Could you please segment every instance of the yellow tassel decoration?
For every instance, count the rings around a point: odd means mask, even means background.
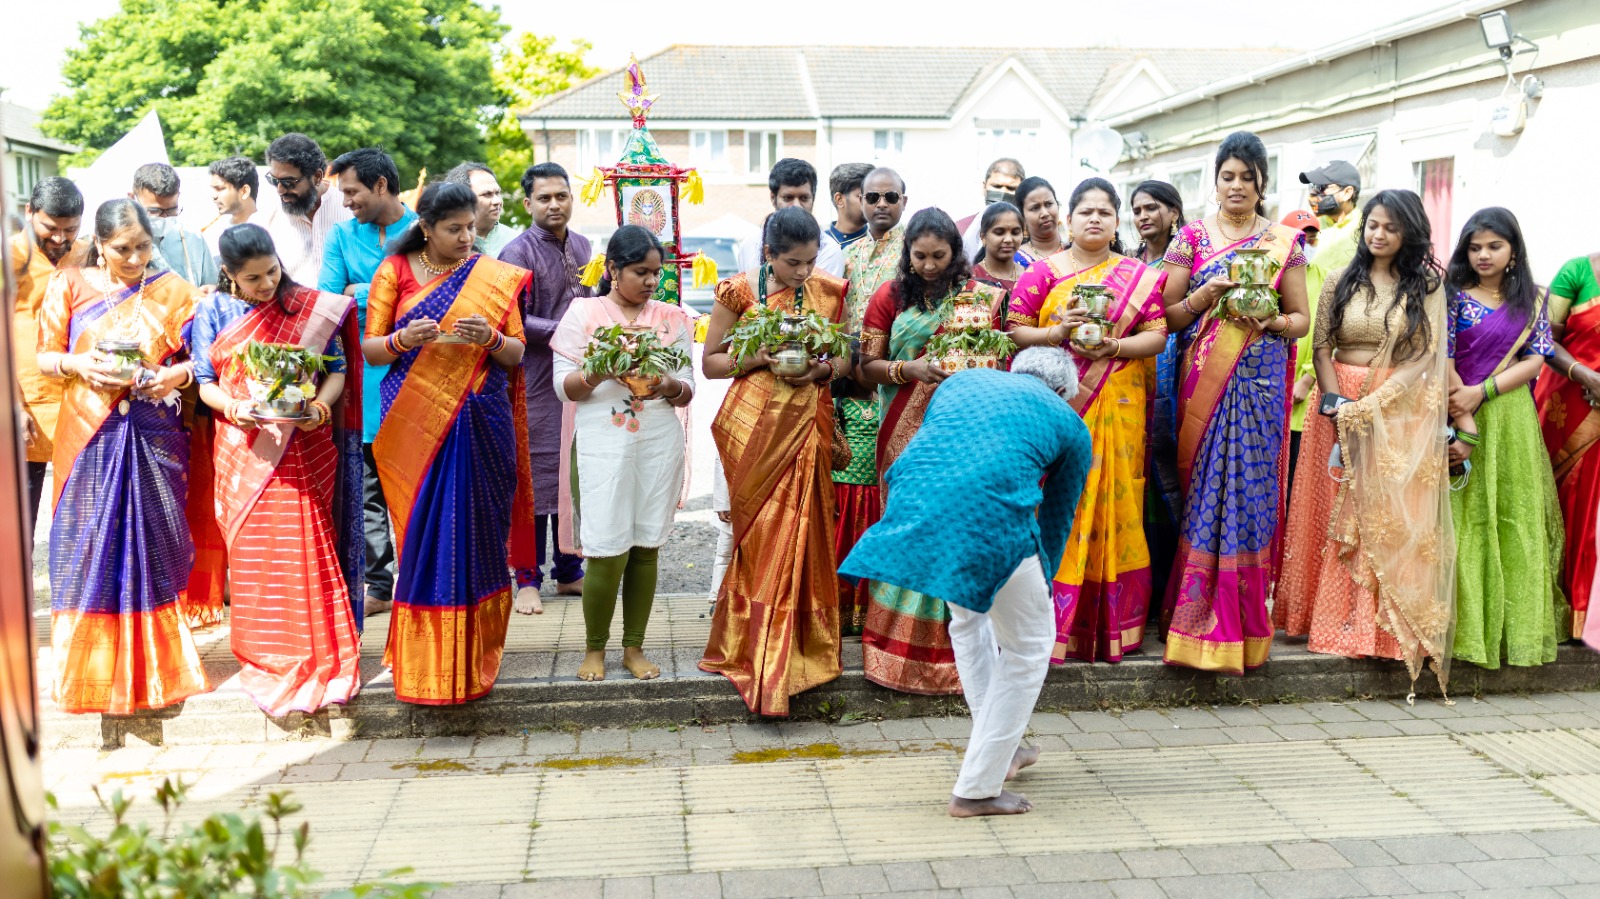
[[[585,205],[592,205],[602,196],[605,186],[605,175],[597,166],[593,171],[593,175],[581,185],[580,196]]]
[[[680,196],[684,202],[697,205],[703,203],[704,197],[704,187],[702,179],[697,169],[691,169],[687,173]]]
[[[580,272],[580,284],[592,288],[598,285],[604,273],[605,265],[605,256],[602,252],[593,255],[591,259]]]
[[[714,286],[718,279],[718,269],[716,261],[702,252],[695,255],[692,264],[692,287],[699,288]]]

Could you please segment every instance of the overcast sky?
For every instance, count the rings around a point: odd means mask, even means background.
[[[861,0],[805,0],[775,29],[757,24],[758,19],[777,19],[779,5],[749,5],[707,0],[575,2],[507,0],[500,4],[512,32],[531,31],[564,39],[587,38],[594,46],[590,62],[606,69],[626,64],[630,51],[642,57],[675,43],[819,45],[832,44],[1015,46],[1023,38],[1033,47],[1062,46],[1177,47],[1185,46],[1314,48],[1447,5],[1439,0],[1348,0],[1311,7],[1265,6],[1240,2],[1208,5],[1186,0],[1145,0],[1100,4],[1079,2],[1067,5],[1027,0],[1013,4],[1013,14],[1001,15],[983,3],[928,0],[915,6],[903,2],[883,3],[884,15],[863,14]],[[6,51],[0,55],[0,85],[7,100],[38,108],[64,89],[58,72],[66,49],[78,41],[78,26],[116,12],[120,0],[71,0],[67,14],[29,16],[26,25],[8,30]],[[1052,15],[1061,17],[1063,28],[1036,28]]]

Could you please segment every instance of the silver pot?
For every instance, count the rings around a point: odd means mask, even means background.
[[[128,339],[103,339],[95,343],[95,349],[102,355],[104,363],[110,368],[109,376],[118,380],[131,382],[143,366],[140,341]]]
[[[306,400],[290,400],[281,396],[272,400],[266,401],[258,401],[255,405],[255,415],[267,418],[290,419],[304,418],[308,404]]]

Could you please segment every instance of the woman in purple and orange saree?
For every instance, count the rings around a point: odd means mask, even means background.
[[[883,418],[878,432],[877,469],[881,480],[920,427],[927,405],[947,372],[925,357],[926,346],[941,329],[958,293],[981,296],[997,329],[1002,325],[1004,294],[1000,289],[971,280],[959,233],[950,217],[935,207],[917,212],[908,223],[898,276],[880,287],[869,300],[861,337],[862,380],[878,385]],[[862,635],[865,678],[893,690],[929,695],[961,693],[948,626],[951,615],[943,599],[874,580]]]
[[[53,699],[60,710],[122,715],[168,706],[210,689],[181,606],[193,563],[193,547],[185,514],[190,443],[178,390],[193,381],[192,366],[184,360],[197,289],[171,272],[147,269],[155,247],[145,211],[127,199],[105,202],[96,212],[93,237],[80,267],[64,268],[52,276],[41,307],[38,362],[45,375],[66,380],[54,450],[54,513],[51,541]]]
[[[217,520],[227,545],[231,602],[230,624],[232,648],[241,665],[240,686],[268,715],[278,717],[347,702],[359,689],[359,590],[364,554],[360,498],[361,446],[359,387],[361,365],[349,365],[346,347],[359,346],[351,298],[296,286],[283,272],[269,234],[257,225],[232,226],[218,239],[224,277],[218,291],[200,302],[195,321],[193,345],[201,400],[217,412],[214,457]],[[311,396],[300,396],[301,384],[287,386],[305,406],[300,421],[275,421],[259,407],[251,382],[258,375],[245,360],[270,348],[293,348],[322,357],[326,374]]]
[[[521,302],[532,276],[528,271],[473,253],[476,198],[467,188],[444,181],[427,186],[418,202],[419,219],[390,248],[393,254],[381,263],[370,288],[363,353],[370,364],[389,367],[381,388],[383,420],[372,449],[392,518],[398,562],[385,663],[392,669],[396,697],[406,702],[437,705],[467,702],[487,694],[498,674],[514,596],[508,562],[517,569],[537,565],[521,356],[523,352]]]
[[[1057,629],[1052,661],[1120,661],[1125,653],[1140,651],[1151,598],[1151,561],[1144,530],[1146,424],[1149,410],[1146,385],[1153,359],[1166,346],[1166,326],[1161,292],[1167,274],[1124,255],[1116,233],[1120,200],[1110,182],[1092,177],[1076,187],[1068,202],[1069,247],[1029,267],[1012,293],[1006,322],[1018,346],[1061,346],[1073,354],[1081,379],[1076,397],[1069,401],[1088,427],[1094,444],[1093,460],[1062,559],[1051,562]],[[1105,287],[1109,292],[1102,337],[1090,346],[1073,339],[1077,328],[1092,321],[1086,313],[1074,309],[1074,290],[1080,285]]]
[[[710,429],[727,476],[733,531],[733,550],[715,605],[711,631],[700,669],[728,677],[752,712],[771,716],[788,715],[791,696],[838,678],[841,672],[838,578],[834,550],[834,496],[831,469],[834,420],[830,380],[850,373],[850,359],[815,360],[807,373],[782,378],[771,371],[772,354],[766,349],[735,359],[724,336],[748,310],[762,307],[817,314],[836,324],[845,318],[846,283],[815,267],[821,231],[814,218],[798,207],[787,207],[769,217],[763,237],[765,261],[759,269],[724,280],[716,287],[716,302],[708,328],[701,371],[710,379],[733,379]]]
[[[1568,596],[1572,605],[1572,636],[1581,636],[1592,646],[1600,646],[1600,625],[1590,630],[1586,619],[1591,594],[1600,594],[1600,578],[1595,577],[1600,547],[1600,253],[1567,261],[1549,284],[1549,319],[1556,341],[1555,354],[1533,389],[1539,406],[1544,441],[1551,460],[1566,531],[1563,573]]]
[[[1167,663],[1237,675],[1267,662],[1273,631],[1266,609],[1277,580],[1281,561],[1287,444],[1295,340],[1309,329],[1301,232],[1276,224],[1262,215],[1261,198],[1267,187],[1267,152],[1257,136],[1238,131],[1224,139],[1216,156],[1218,212],[1185,226],[1171,242],[1163,264],[1170,276],[1164,290],[1168,327],[1176,333],[1180,360],[1163,392],[1176,398],[1177,475],[1183,500],[1178,546],[1162,612],[1167,628]],[[1263,249],[1280,267],[1273,286],[1279,294],[1279,312],[1261,319],[1236,317],[1222,300],[1231,287],[1230,265],[1239,249]]]

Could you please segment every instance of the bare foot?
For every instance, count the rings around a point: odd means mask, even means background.
[[[577,676],[580,680],[589,681],[599,681],[605,679],[605,668],[604,651],[587,651],[585,657],[578,670]]]
[[[520,614],[527,615],[542,614],[543,608],[538,589],[531,586],[526,586],[518,588],[514,601],[514,611]]]
[[[583,588],[583,577],[570,583],[557,583],[557,595],[581,596]]]
[[[1021,770],[1036,764],[1040,756],[1040,750],[1033,747],[1019,746],[1009,767],[1005,780],[1009,781],[1015,778]]]
[[[1003,790],[999,796],[986,799],[966,799],[952,795],[949,807],[950,816],[960,818],[985,816],[1023,814],[1031,811],[1033,807],[1024,796]]]
[[[658,666],[652,663],[644,656],[642,649],[635,647],[625,647],[623,651],[623,665],[636,679],[647,680],[658,678],[660,674],[660,670]]]
[[[375,615],[382,614],[390,611],[393,604],[391,600],[378,600],[369,598],[364,601],[364,617],[371,617]]]

